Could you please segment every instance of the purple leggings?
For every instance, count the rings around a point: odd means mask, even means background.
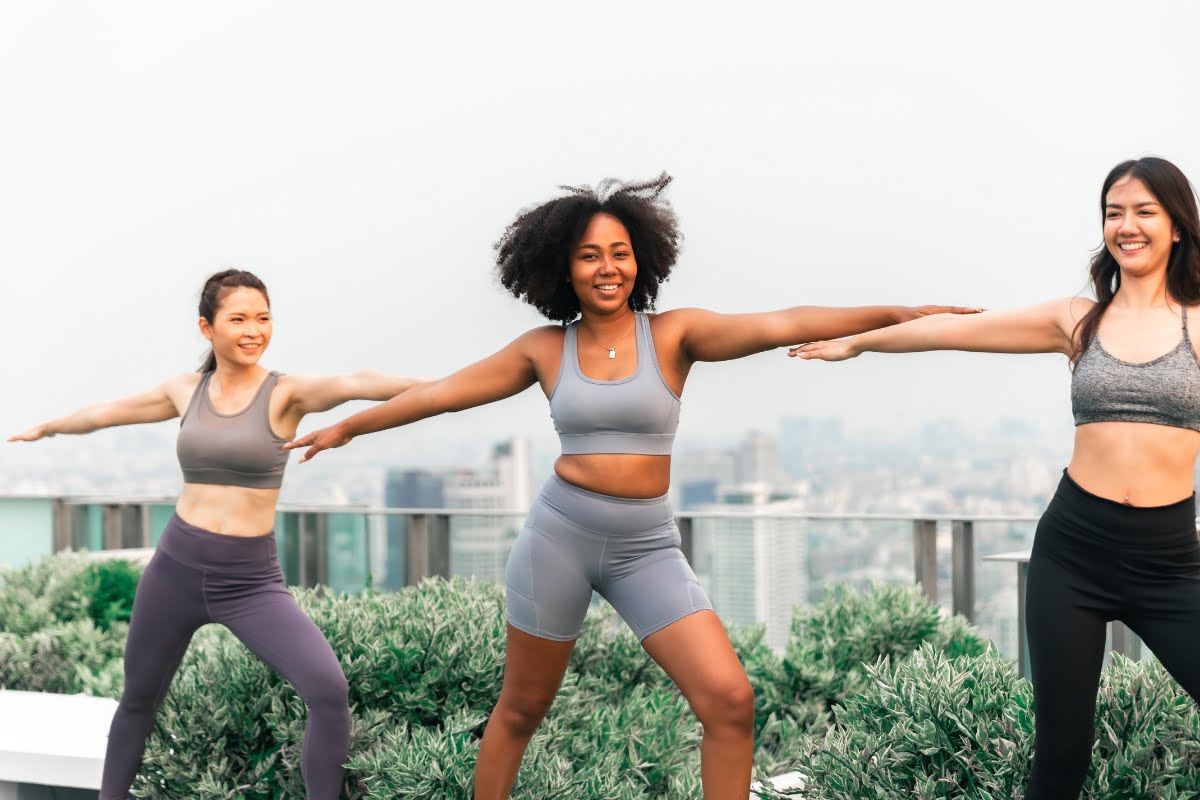
[[[329,643],[285,588],[273,534],[252,538],[221,535],[191,525],[173,515],[138,585],[125,652],[125,686],[110,729],[100,794],[101,800],[124,800],[138,770],[157,709],[164,698],[195,630],[208,623],[222,623],[267,665],[296,688],[309,710],[301,765],[309,800],[336,800],[340,793],[349,740],[350,724],[347,681]]]

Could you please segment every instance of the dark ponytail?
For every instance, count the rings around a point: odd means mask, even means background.
[[[199,305],[199,315],[212,326],[221,302],[227,290],[241,287],[255,289],[262,293],[269,306],[270,302],[266,286],[258,277],[246,270],[230,269],[212,275],[206,280],[200,296]],[[216,365],[215,353],[210,349],[199,371],[203,373],[215,370]]]
[[[1167,214],[1181,239],[1172,245],[1168,260],[1166,288],[1170,298],[1184,305],[1193,305],[1200,301],[1200,219],[1195,192],[1187,178],[1177,166],[1162,158],[1146,157],[1141,159],[1125,161],[1113,168],[1104,182],[1100,198],[1101,221],[1105,219],[1108,192],[1116,182],[1126,177],[1132,177],[1141,181]],[[1076,362],[1094,336],[1102,316],[1111,303],[1120,285],[1120,267],[1106,246],[1104,242],[1091,260],[1090,277],[1097,302],[1075,327],[1072,360]]]

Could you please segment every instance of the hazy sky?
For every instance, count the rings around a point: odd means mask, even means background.
[[[272,289],[276,337],[265,363],[281,371],[323,373],[374,367],[405,374],[441,375],[493,351],[539,319],[501,290],[492,270],[492,244],[519,208],[551,197],[557,185],[674,174],[670,195],[687,237],[680,265],[661,295],[661,308],[694,305],[732,312],[800,304],[959,303],[1005,309],[1083,290],[1089,252],[1100,243],[1098,191],[1106,171],[1127,156],[1162,154],[1200,181],[1196,45],[1200,4],[1179,2],[531,3],[7,3],[0,6],[0,272],[3,276],[1,430],[7,434],[89,402],[136,391],[196,365],[205,347],[195,325],[197,291],[207,274],[233,264],[257,272]],[[961,355],[869,356],[834,366],[788,360],[782,352],[696,369],[685,393],[681,436],[726,435],[791,414],[834,415],[890,426],[941,416],[1069,423],[1068,373],[1063,358]],[[495,439],[507,432],[547,434],[546,400],[534,389],[495,408],[422,423],[397,448],[450,435]],[[0,445],[0,459],[21,457]]]

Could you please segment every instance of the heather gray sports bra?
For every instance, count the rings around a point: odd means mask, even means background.
[[[563,454],[587,454],[610,453],[656,455],[670,455],[679,417],[681,402],[664,379],[655,351],[648,319],[644,313],[636,312],[634,330],[637,358],[636,370],[628,378],[612,381],[595,380],[584,375],[578,363],[577,322],[566,327],[559,377],[550,399],[550,412],[560,439]]]
[[[211,405],[208,388],[213,372],[209,371],[202,377],[183,416],[177,441],[177,453],[185,483],[225,485],[261,489],[280,488],[289,453],[280,446],[288,440],[276,436],[270,425],[269,414],[269,399],[280,373],[270,372],[247,407],[235,414],[227,415],[216,411]]]
[[[1105,350],[1098,336],[1094,335],[1075,365],[1071,386],[1072,409],[1076,426],[1088,423],[1118,421],[1157,424],[1200,431],[1200,366],[1188,333],[1186,308],[1182,308],[1182,338],[1178,345],[1166,354],[1147,362],[1131,363],[1116,358]]]

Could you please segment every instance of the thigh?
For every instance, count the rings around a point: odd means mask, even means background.
[[[1103,661],[1107,616],[1089,605],[1089,598],[1078,590],[1075,572],[1052,559],[1035,556],[1030,562],[1027,583],[1027,609],[1026,626],[1038,728],[1064,726],[1090,732],[1094,714],[1096,695]]]
[[[527,634],[544,640],[573,641],[578,635],[592,596],[592,579],[587,566],[598,558],[599,549],[591,539],[578,533],[564,522],[560,529],[544,531],[529,524],[523,529],[510,554],[506,569],[506,616],[510,625]]]
[[[146,690],[157,695],[160,686],[168,682],[176,669],[194,632],[208,620],[203,597],[203,574],[161,553],[155,554],[139,580],[131,616],[124,657],[126,691]]]
[[[677,547],[670,546],[644,557],[620,570],[619,576],[601,582],[597,590],[615,609],[641,640],[697,611],[713,611],[712,604],[682,553]],[[613,549],[619,549],[620,544],[614,540]]]
[[[715,613],[710,610],[691,614],[644,638],[642,644],[646,651],[664,670],[684,695],[698,716],[704,716],[705,705],[729,703],[731,699],[749,697],[752,703],[753,693],[744,669],[720,620]]]
[[[236,603],[228,602],[217,620],[223,624],[261,660],[304,695],[312,691],[319,691],[329,680],[339,684],[345,680],[338,658],[322,632],[302,610],[295,599],[282,584],[271,583],[246,596]]]
[[[535,636],[509,625],[507,631],[504,674],[499,704],[516,708],[538,710],[543,713],[551,704],[565,673],[575,644],[574,640],[563,641],[547,639]]]
[[[1128,625],[1146,644],[1171,675],[1193,699],[1200,701],[1200,580],[1170,581],[1170,607],[1161,609],[1152,614],[1144,613],[1129,616],[1126,620]]]

